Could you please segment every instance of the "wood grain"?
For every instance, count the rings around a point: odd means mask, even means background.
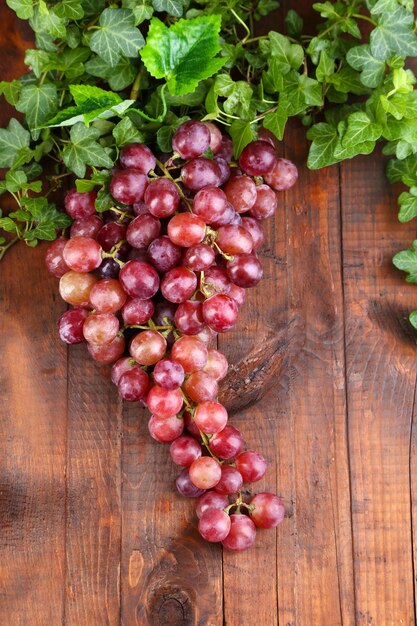
[[[307,172],[305,130],[294,125],[287,131],[284,152],[300,166],[300,178],[296,188],[281,196],[276,219],[266,223],[266,244],[261,254],[266,278],[249,294],[237,328],[218,340],[233,365],[221,393],[232,414],[231,422],[242,430],[250,446],[263,452],[270,464],[266,477],[250,491],[271,490],[280,494],[286,503],[286,519],[277,531],[259,531],[256,546],[246,555],[234,555],[201,541],[196,530],[195,503],[179,497],[174,488],[175,471],[166,447],[148,438],[146,412],[137,404],[122,407],[109,380],[109,370],[90,361],[82,345],[66,349],[57,338],[54,324],[65,306],[58,298],[57,281],[46,273],[43,260],[45,246],[32,251],[22,245],[9,251],[0,268],[0,352],[2,356],[0,419],[0,624],[46,626],[408,626],[416,623],[415,596],[417,495],[415,334],[407,321],[408,312],[415,307],[416,292],[391,265],[391,255],[412,241],[414,226],[397,223],[394,194],[384,178],[382,157],[377,154],[318,172]],[[0,61],[1,78],[9,79],[23,72],[23,50],[31,44],[31,34],[3,3],[0,7],[2,54]],[[311,2],[297,5],[306,21],[312,18]],[[2,106],[3,123],[12,110]]]

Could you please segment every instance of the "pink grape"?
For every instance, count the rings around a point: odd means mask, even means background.
[[[121,375],[117,384],[119,395],[125,400],[131,402],[141,400],[145,398],[149,388],[149,378],[146,372],[140,367],[136,366],[131,369],[126,371]]]
[[[102,261],[101,252],[102,254],[102,247],[93,239],[79,236],[73,238],[68,241],[63,251],[63,257],[64,261],[70,269],[79,272],[90,272],[99,267]]]
[[[171,359],[161,359],[155,366],[153,372],[153,376],[156,383],[161,387],[168,390],[173,390],[181,387],[184,381],[184,371],[182,366],[177,362]]]
[[[207,269],[215,262],[215,253],[212,247],[204,243],[200,243],[186,249],[185,253],[182,260],[183,265],[194,271],[202,271]]]
[[[146,189],[144,199],[150,213],[156,217],[161,218],[165,218],[172,215],[178,208],[180,201],[180,195],[176,186],[170,179],[159,178],[150,182]]]
[[[89,298],[92,287],[97,282],[97,278],[93,275],[88,273],[81,273],[73,271],[68,271],[61,277],[59,285],[59,292],[62,299],[73,306],[84,307],[89,307]]]
[[[116,200],[124,204],[130,205],[143,199],[147,183],[147,177],[139,170],[132,168],[128,168],[123,170],[119,170],[112,178],[110,184],[110,193]]]
[[[201,517],[198,524],[198,528],[199,532],[203,538],[210,542],[218,542],[224,540],[229,534],[231,527],[231,523],[229,515],[224,511],[217,509],[208,509]]]
[[[256,200],[249,212],[250,217],[261,220],[272,216],[277,208],[277,200],[276,193],[267,185],[262,184],[257,187],[257,195]]]
[[[256,538],[256,529],[255,525],[251,519],[245,515],[237,513],[230,516],[231,526],[230,532],[222,542],[223,546],[229,550],[239,552],[247,549],[252,546]]]
[[[147,397],[147,404],[150,411],[159,418],[169,418],[179,413],[183,405],[183,397],[179,389],[169,390],[163,388],[155,384],[150,390]]]
[[[96,211],[95,202],[97,196],[96,192],[92,191],[83,193],[77,192],[75,187],[67,192],[64,202],[66,212],[74,219],[79,220],[94,215]]]
[[[221,333],[229,331],[236,324],[238,313],[238,307],[235,301],[226,295],[224,294],[218,294],[207,299],[203,304],[203,318],[208,326],[215,331]]]
[[[126,302],[127,296],[123,290],[118,280],[114,279],[104,279],[96,282],[90,293],[90,303],[93,309],[100,313],[115,313],[121,309]]]
[[[220,185],[223,185],[229,180],[231,172],[231,169],[225,159],[217,155],[214,159],[219,168],[220,174]]]
[[[197,191],[205,187],[215,187],[220,184],[221,176],[221,172],[219,167],[215,161],[204,157],[195,158],[184,165],[181,170],[181,175],[182,181],[185,187],[193,191]]]
[[[219,228],[221,226],[235,222],[236,213],[232,205],[228,203],[223,213],[216,219],[210,222],[210,226],[215,229]]]
[[[242,175],[240,176],[236,176],[230,179],[225,187],[225,194],[228,200],[232,205],[235,210],[239,213],[245,212],[251,209],[255,203],[257,196],[256,186],[253,180],[247,176]]]
[[[138,368],[138,366],[134,360],[129,356],[120,358],[116,363],[113,364],[111,371],[111,380],[113,384],[117,385],[121,377],[124,373],[133,369]]]
[[[198,499],[196,507],[196,514],[199,519],[204,513],[210,509],[225,509],[229,504],[228,498],[225,496],[214,491],[208,491],[201,495]]]
[[[172,442],[173,441],[182,434],[184,427],[184,423],[183,419],[179,418],[175,415],[169,418],[160,418],[154,415],[152,415],[148,423],[148,430],[153,439],[159,442],[164,443]],[[196,495],[200,495],[200,493]]]
[[[201,441],[201,435],[199,430],[194,421],[192,416],[191,415],[188,411],[184,411],[183,417],[184,419],[185,426],[190,434],[191,435],[199,441]]]
[[[228,292],[228,296],[235,301],[237,305],[239,308],[243,305],[245,301],[246,295],[245,289],[234,284],[232,284]]]
[[[237,493],[241,489],[243,484],[243,480],[242,476],[239,471],[235,468],[224,464],[221,468],[221,472],[222,472],[220,480],[214,488],[218,492],[225,495]]]
[[[277,156],[275,150],[269,143],[262,141],[255,141],[247,145],[242,152],[239,159],[239,166],[248,174],[252,176],[262,176],[270,172],[274,167],[277,161]]]
[[[131,221],[127,229],[126,238],[129,244],[133,247],[139,249],[148,247],[154,239],[158,237],[161,231],[161,225],[160,221],[151,215],[146,214],[137,217]]]
[[[159,277],[155,269],[150,265],[142,261],[135,260],[131,260],[124,265],[120,271],[119,275],[119,279],[123,289],[128,295],[134,298],[148,299],[155,295],[159,287]]]
[[[220,130],[214,123],[210,122],[203,122],[209,130],[210,134],[210,142],[209,146],[213,154],[216,154],[220,148],[222,143],[222,134]]]
[[[158,271],[163,273],[167,272],[180,264],[182,255],[181,248],[171,241],[168,236],[163,236],[155,239],[151,242],[147,250],[147,256],[149,261]]]
[[[84,341],[83,328],[84,323],[88,315],[88,311],[83,308],[76,309],[67,311],[60,316],[58,323],[58,330],[60,339],[67,344],[75,344]]]
[[[223,379],[226,375],[228,370],[228,363],[226,358],[221,352],[216,349],[208,349],[208,355],[207,362],[203,370],[218,381]]]
[[[278,158],[274,168],[267,174],[265,174],[264,179],[267,184],[275,190],[278,191],[286,190],[292,187],[296,182],[298,178],[298,170],[294,163],[284,158]]]
[[[249,450],[238,455],[236,459],[236,467],[242,475],[244,481],[250,483],[259,481],[265,474],[267,466],[265,459],[261,454]]]
[[[78,236],[88,237],[95,239],[103,225],[101,218],[96,215],[92,215],[75,221],[71,224],[70,233],[71,238]]]
[[[99,345],[111,343],[115,338],[119,330],[119,321],[115,315],[108,313],[96,313],[89,316],[84,322],[83,331],[84,336],[88,343],[96,345]]]
[[[195,486],[192,482],[189,475],[189,468],[185,467],[179,475],[176,480],[176,486],[179,493],[183,496],[192,498],[196,498],[200,496],[205,493],[206,489],[201,489]]]
[[[142,325],[149,321],[154,313],[155,307],[152,300],[142,300],[138,298],[128,299],[121,311],[123,320],[126,325]]]
[[[217,402],[211,401],[207,401],[199,404],[196,408],[194,416],[194,420],[198,428],[202,431],[208,434],[214,434],[218,433],[224,429],[227,423],[228,417],[227,411],[223,405]]]
[[[218,483],[221,477],[221,466],[214,458],[205,456],[194,460],[189,468],[189,475],[192,483],[200,489],[210,489]]]
[[[65,238],[60,238],[56,240],[49,244],[45,257],[45,263],[49,272],[53,274],[55,277],[60,278],[70,269],[63,259],[63,251],[65,247],[69,240]]]
[[[211,329],[207,326],[206,326],[196,335],[195,336],[201,341],[207,345],[216,338],[217,334],[216,332]]]
[[[197,402],[202,402],[214,400],[217,398],[218,392],[218,384],[216,380],[204,371],[199,371],[190,375],[185,381],[183,386],[183,390],[192,401]]]
[[[155,157],[150,149],[146,145],[139,143],[132,143],[123,147],[120,154],[120,162],[123,168],[133,168],[143,174],[147,175],[150,171],[155,169],[156,163]]]
[[[197,287],[197,278],[193,271],[181,266],[168,271],[161,280],[161,291],[166,300],[175,303],[182,303],[192,297]]]
[[[233,143],[231,139],[228,135],[224,134],[222,137],[222,141],[221,145],[216,154],[216,156],[219,156],[225,159],[227,162],[232,160],[233,156]]]
[[[239,455],[244,450],[244,440],[242,434],[234,427],[230,425],[226,425],[224,429],[214,435],[210,440],[210,448],[215,455],[224,460],[229,460]]]
[[[209,148],[211,139],[210,131],[206,124],[196,121],[191,120],[181,125],[174,134],[172,141],[173,150],[179,154],[182,159],[188,160],[201,155]]]
[[[248,254],[252,251],[253,245],[253,241],[251,235],[243,226],[233,225],[226,225],[219,228],[216,243],[222,251],[229,255],[242,254]]]
[[[168,236],[171,241],[178,246],[183,247],[189,247],[200,243],[204,239],[206,230],[206,225],[204,221],[196,215],[189,213],[179,213],[171,218],[168,224]]]
[[[230,289],[231,284],[229,279],[225,268],[216,266],[212,266],[205,271],[204,276],[205,293],[212,295],[219,293],[227,293]]]
[[[146,330],[137,334],[132,340],[129,349],[131,356],[141,365],[154,365],[164,357],[167,347],[166,339],[158,332],[154,330]]]
[[[177,309],[174,317],[175,325],[180,332],[186,335],[195,335],[202,331],[205,326],[202,311],[202,302],[187,300],[180,304]]]
[[[243,254],[241,255],[235,256],[233,260],[227,262],[227,272],[230,279],[234,284],[244,288],[248,288],[256,286],[262,278],[263,274],[262,265],[254,254]]]
[[[123,354],[125,347],[125,340],[123,335],[117,335],[113,341],[109,343],[101,345],[88,344],[88,350],[92,358],[99,363],[107,364],[111,364],[118,360]]]
[[[194,438],[187,436],[180,436],[174,441],[172,443],[170,447],[170,454],[172,459],[175,464],[185,467],[190,466],[194,460],[201,457],[202,451],[201,446]]]
[[[268,129],[261,127],[258,132],[258,136],[259,140],[264,141],[270,144],[276,151],[279,149],[280,145],[278,140],[274,134]]]
[[[217,187],[206,187],[197,192],[194,198],[192,209],[194,214],[198,216],[207,223],[216,222],[222,216],[226,209],[228,202],[228,200],[223,190]]]
[[[242,218],[242,225],[250,234],[252,238],[254,251],[258,250],[262,246],[264,239],[264,235],[262,226],[259,221],[254,218],[246,216]]]
[[[208,355],[207,348],[200,340],[192,336],[183,336],[175,342],[172,348],[172,358],[180,363],[184,369],[185,373],[190,374],[199,370],[203,369],[207,362]]]
[[[273,494],[265,492],[257,494],[250,499],[249,503],[253,505],[254,509],[249,511],[250,517],[257,527],[264,528],[273,528],[283,521],[285,514],[285,508],[284,504],[280,498]]]

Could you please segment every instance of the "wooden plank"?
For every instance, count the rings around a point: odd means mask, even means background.
[[[66,349],[55,333],[55,321],[66,306],[56,296],[56,279],[48,274],[44,265],[45,244],[34,251],[21,244],[11,249],[2,261],[0,288],[0,351],[2,358],[0,377],[2,396],[0,407],[0,623],[21,626],[29,622],[35,626],[61,623],[63,611],[63,594],[65,571],[65,476],[67,407],[66,400]],[[0,7],[0,22],[2,26],[2,54],[0,60],[0,73],[3,80],[10,80],[26,71],[23,61],[23,51],[31,42],[30,29],[3,3]],[[0,115],[1,125],[6,124],[14,111],[2,102]],[[1,204],[5,208],[4,196]]]
[[[121,404],[109,376],[110,368],[93,362],[83,344],[69,348],[68,377],[68,449],[67,472],[67,530],[66,534],[67,572],[65,626],[116,626],[119,622],[120,613],[119,598],[120,570],[121,515],[120,496]]]
[[[222,587],[221,552],[217,546],[206,542],[198,536],[195,510],[195,501],[183,498],[176,492],[174,481],[178,472],[170,458],[167,445],[151,441],[147,428],[149,413],[135,404],[125,406],[124,420],[122,464],[123,481],[122,500],[123,506],[121,588],[121,622],[123,626],[195,626],[218,626],[222,625]]]
[[[34,251],[21,244],[11,249],[3,262],[0,294],[0,350],[2,357],[0,380],[2,395],[0,406],[0,623],[22,625],[29,622],[37,626],[61,623],[63,608],[63,594],[65,571],[65,477],[67,408],[66,397],[66,350],[57,337],[52,319],[56,319],[65,308],[56,296],[56,278],[47,275],[43,260],[45,249],[44,245]],[[30,276],[26,271],[30,265]]]
[[[343,249],[345,284],[347,377],[349,417],[349,450],[352,492],[352,510],[357,624],[415,624],[415,616],[413,595],[412,552],[410,505],[410,434],[416,375],[415,371],[416,351],[407,317],[408,311],[415,307],[415,287],[407,286],[399,272],[393,269],[391,258],[396,251],[408,246],[413,237],[413,226],[400,225],[397,220],[394,194],[385,177],[381,158],[361,158],[342,164],[343,238]]]

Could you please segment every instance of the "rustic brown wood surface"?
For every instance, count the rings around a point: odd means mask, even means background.
[[[414,236],[414,225],[400,225],[396,218],[395,194],[385,179],[383,158],[377,154],[311,173],[305,167],[307,144],[303,128],[290,128],[282,151],[300,167],[300,181],[294,189],[282,195],[277,216],[269,224],[262,256],[266,278],[249,296],[236,330],[220,338],[219,345],[236,366],[222,394],[251,446],[263,451],[271,466],[258,487],[278,492],[286,503],[287,518],[277,531],[260,532],[252,551],[235,556],[199,539],[193,503],[179,497],[172,487],[176,472],[164,447],[148,438],[145,412],[135,405],[122,406],[110,381],[108,368],[93,364],[82,345],[66,349],[56,337],[56,320],[65,307],[58,296],[57,281],[44,269],[44,244],[35,250],[14,246],[1,263],[0,392],[0,626],[354,626],[410,626],[415,624],[415,522],[417,511],[415,404],[417,348],[406,315],[417,303],[417,291],[391,266],[392,253],[407,246]],[[23,71],[23,50],[31,44],[30,34],[3,3],[0,8],[1,39],[0,78],[8,80]],[[244,381],[254,361],[260,368],[252,390]],[[312,15],[311,3],[303,2],[300,10],[307,19]],[[1,118],[4,123],[11,111],[2,105]]]

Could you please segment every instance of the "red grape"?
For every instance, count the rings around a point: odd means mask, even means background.
[[[141,400],[145,398],[149,388],[149,378],[146,372],[140,367],[136,366],[122,373],[118,382],[118,392],[123,399],[130,402]]]
[[[231,139],[228,135],[224,134],[222,137],[222,142],[220,147],[215,156],[219,156],[225,159],[227,162],[232,160],[233,156],[233,144]]]
[[[102,261],[101,252],[102,254],[102,248],[94,239],[80,236],[72,238],[68,241],[63,251],[63,259],[69,268],[77,272],[89,272],[99,267]]]
[[[280,145],[278,140],[274,134],[268,129],[261,127],[258,132],[258,136],[259,140],[264,141],[270,144],[276,151],[279,149]]]
[[[218,231],[218,235],[216,239],[216,243],[224,253],[232,255],[237,254],[248,254],[252,251],[253,245],[253,241],[251,236],[247,229],[242,226],[234,225],[231,224],[220,227]]]
[[[196,335],[204,329],[205,325],[202,313],[202,302],[187,300],[179,305],[175,314],[175,325],[180,332],[186,335]]]
[[[133,168],[127,168],[129,169],[119,170],[112,178],[110,184],[110,193],[116,200],[124,204],[130,205],[143,199],[147,183],[147,177],[142,173],[140,171]]]
[[[214,159],[219,168],[220,174],[220,185],[222,185],[226,183],[229,179],[230,178],[231,170],[226,160],[220,156],[216,156]]]
[[[143,174],[147,175],[150,170],[154,170],[156,165],[156,159],[152,152],[146,145],[139,143],[132,143],[123,147],[120,154],[120,163],[125,168],[133,168]]]
[[[296,182],[298,178],[298,170],[294,163],[284,158],[278,158],[278,159],[274,167],[269,173],[264,176],[265,182],[276,191],[286,190],[292,187]]]
[[[126,301],[127,297],[118,280],[114,279],[105,279],[97,282],[93,287],[90,293],[90,303],[92,308],[99,313],[115,313],[120,310]]]
[[[131,356],[141,365],[153,365],[162,359],[165,354],[167,346],[165,338],[158,332],[154,330],[146,330],[137,334],[132,340],[129,349]]]
[[[149,391],[146,402],[150,411],[159,418],[169,418],[179,413],[183,405],[183,397],[180,389],[168,390],[155,384]]]
[[[221,352],[216,349],[209,349],[207,362],[203,370],[209,374],[218,381],[222,379],[226,376],[228,369],[228,363],[226,358]]]
[[[168,224],[168,236],[171,241],[178,246],[185,247],[189,247],[198,244],[204,239],[206,230],[206,224],[201,218],[196,215],[189,213],[179,213],[171,218]]]
[[[227,272],[225,268],[216,266],[211,266],[204,274],[205,295],[213,295],[219,293],[228,293],[231,285],[230,281],[228,277]]]
[[[121,311],[124,323],[127,325],[142,325],[150,320],[154,312],[155,308],[152,300],[142,300],[138,298],[130,299],[126,302]]]
[[[230,279],[234,284],[244,288],[248,288],[256,286],[262,278],[263,274],[262,265],[254,254],[243,254],[234,257],[233,261],[228,261],[227,266],[227,272]]]
[[[229,331],[236,324],[238,313],[238,308],[236,302],[225,294],[218,294],[207,299],[203,304],[203,317],[208,326],[215,331],[221,333]]]
[[[221,218],[226,209],[228,202],[228,200],[224,192],[219,187],[206,187],[197,192],[194,198],[192,210],[194,214],[198,216],[207,223],[215,222]]]
[[[89,298],[92,287],[97,282],[97,278],[93,275],[88,273],[81,273],[73,271],[68,271],[61,277],[59,285],[59,291],[62,299],[73,306],[88,307],[89,303]]]
[[[242,225],[250,234],[252,238],[253,244],[253,250],[255,251],[259,249],[263,243],[264,239],[264,235],[262,226],[260,222],[254,218],[246,216],[242,218]]]
[[[168,390],[173,390],[181,387],[184,381],[184,371],[182,366],[177,362],[171,359],[161,359],[155,366],[153,372],[153,376],[156,383],[161,387]]]
[[[108,252],[118,243],[126,238],[126,227],[122,224],[112,221],[104,224],[100,230],[97,235],[97,241],[102,247],[104,251]]]
[[[191,465],[193,461],[200,457],[202,453],[201,446],[194,438],[187,436],[180,436],[174,441],[172,443],[170,447],[170,454],[172,459],[175,464],[185,467],[187,467]]]
[[[184,336],[177,340],[172,347],[172,358],[180,363],[184,369],[185,373],[189,374],[197,371],[203,369],[207,362],[208,355],[207,348],[200,340],[192,336]]]
[[[225,460],[229,460],[237,456],[243,451],[244,445],[244,440],[242,434],[234,427],[230,425],[226,425],[224,429],[214,435],[210,440],[210,448],[213,453],[220,458]]]
[[[199,532],[204,539],[211,542],[218,542],[224,540],[229,534],[231,527],[231,523],[229,515],[225,511],[213,508],[205,511],[199,520],[198,527]]]
[[[243,305],[245,301],[246,295],[245,289],[234,284],[232,284],[228,292],[228,296],[235,301],[237,305],[239,308]]]
[[[108,364],[113,363],[119,359],[123,353],[125,348],[125,340],[123,335],[117,335],[113,341],[109,343],[101,345],[88,344],[88,350],[92,358],[99,363]]]
[[[285,509],[284,504],[280,498],[273,494],[265,492],[257,494],[251,498],[250,502],[255,508],[249,511],[250,518],[251,518],[257,527],[266,528],[273,528],[283,521],[285,514]]]
[[[103,223],[100,217],[96,215],[92,215],[75,221],[71,224],[70,233],[71,239],[72,237],[81,236],[96,239],[99,232],[103,225]]]
[[[142,261],[135,260],[131,260],[124,265],[120,271],[119,278],[122,287],[127,294],[133,298],[149,299],[158,291],[159,285],[159,277],[155,269],[150,265]]]
[[[60,316],[58,323],[58,330],[60,339],[67,344],[75,344],[84,341],[83,328],[84,323],[88,315],[88,311],[84,309],[81,308],[67,311]]]
[[[261,454],[249,450],[238,455],[236,459],[236,467],[242,475],[244,482],[256,482],[262,478],[265,474],[267,466],[265,459]]]
[[[147,214],[136,217],[130,224],[127,229],[126,238],[129,244],[136,249],[147,248],[156,237],[158,237],[161,231],[161,225],[160,221],[151,215]]]
[[[170,216],[177,210],[180,202],[180,195],[176,186],[175,183],[168,179],[160,178],[150,182],[145,192],[144,199],[150,213],[156,217],[163,218]]]
[[[155,239],[149,245],[147,252],[148,259],[158,272],[164,273],[176,267],[181,261],[182,252],[180,247],[176,245],[170,240],[168,236],[163,236]]]
[[[203,243],[200,243],[190,247],[186,250],[182,260],[183,265],[194,271],[202,271],[207,269],[215,262],[215,254],[213,248],[207,244]]]
[[[65,238],[60,238],[50,243],[46,251],[45,261],[47,268],[55,277],[60,278],[70,269],[65,262],[63,258],[63,251],[65,247],[69,240]]]
[[[225,193],[228,200],[232,205],[235,210],[239,213],[242,213],[250,210],[255,203],[257,195],[256,185],[252,179],[247,176],[242,175],[240,176],[235,176],[229,180],[225,188]]]
[[[257,219],[265,219],[273,215],[277,207],[277,200],[276,193],[267,185],[264,184],[257,187],[257,195],[256,200],[249,212],[250,216]]]
[[[264,141],[255,141],[247,145],[243,150],[239,159],[239,166],[248,174],[252,176],[263,176],[273,169],[277,161],[277,156],[273,147],[268,143]]]
[[[236,513],[230,516],[231,526],[230,532],[222,542],[223,546],[229,550],[239,552],[247,549],[252,546],[256,538],[256,529],[255,525],[250,518],[245,515],[238,513]]]
[[[221,479],[214,488],[218,492],[224,495],[232,494],[237,493],[241,489],[243,484],[243,480],[242,476],[239,471],[235,468],[224,464],[221,468]]]
[[[189,473],[189,467],[185,467],[179,475],[176,480],[176,486],[178,491],[182,496],[196,498],[200,496],[205,493],[205,489],[200,489],[193,484],[190,478]]]
[[[224,429],[227,423],[228,417],[227,411],[223,405],[217,402],[211,401],[207,401],[199,404],[196,408],[194,416],[194,420],[198,428],[205,433],[210,434],[218,433]]]
[[[83,219],[89,216],[94,215],[96,211],[95,206],[95,201],[97,196],[96,192],[93,191],[82,193],[77,192],[75,187],[67,192],[64,202],[66,212],[74,219]]]
[[[215,161],[204,157],[200,157],[186,163],[181,170],[181,175],[182,181],[185,187],[193,191],[197,191],[205,187],[215,187],[220,184],[221,176],[221,172],[219,167]]]
[[[148,429],[151,436],[157,441],[163,443],[167,443],[173,441],[182,434],[184,427],[184,421],[175,415],[169,418],[160,418],[154,415],[152,415],[148,423]],[[196,496],[200,495],[201,491]]]
[[[201,155],[210,147],[211,136],[210,131],[206,124],[196,121],[191,120],[181,125],[174,134],[172,141],[173,150],[179,154],[182,159],[188,160]]]
[[[182,266],[180,266],[168,271],[161,280],[161,291],[166,300],[175,303],[182,303],[192,297],[197,287],[197,277],[192,271]]]
[[[202,402],[214,400],[217,398],[218,392],[218,384],[216,380],[204,371],[199,371],[190,375],[185,381],[183,386],[183,390],[192,401],[197,402]]]
[[[213,154],[216,154],[220,148],[222,143],[222,134],[220,130],[214,123],[210,122],[203,122],[209,130],[210,134],[210,142],[209,146]]]
[[[189,468],[189,476],[193,484],[200,489],[209,489],[215,486],[219,481],[221,477],[221,466],[214,458],[205,456],[194,460]]]
[[[119,321],[115,315],[108,313],[97,313],[91,315],[84,321],[83,332],[85,338],[89,344],[101,345],[111,343],[115,338],[119,331]]]
[[[138,368],[138,366],[134,360],[129,356],[120,358],[112,367],[111,372],[111,379],[113,384],[117,385],[121,377],[124,373],[133,369]]]
[[[214,491],[208,491],[199,497],[196,507],[196,514],[199,519],[207,510],[212,509],[224,509],[228,506],[229,502],[227,497]]]

